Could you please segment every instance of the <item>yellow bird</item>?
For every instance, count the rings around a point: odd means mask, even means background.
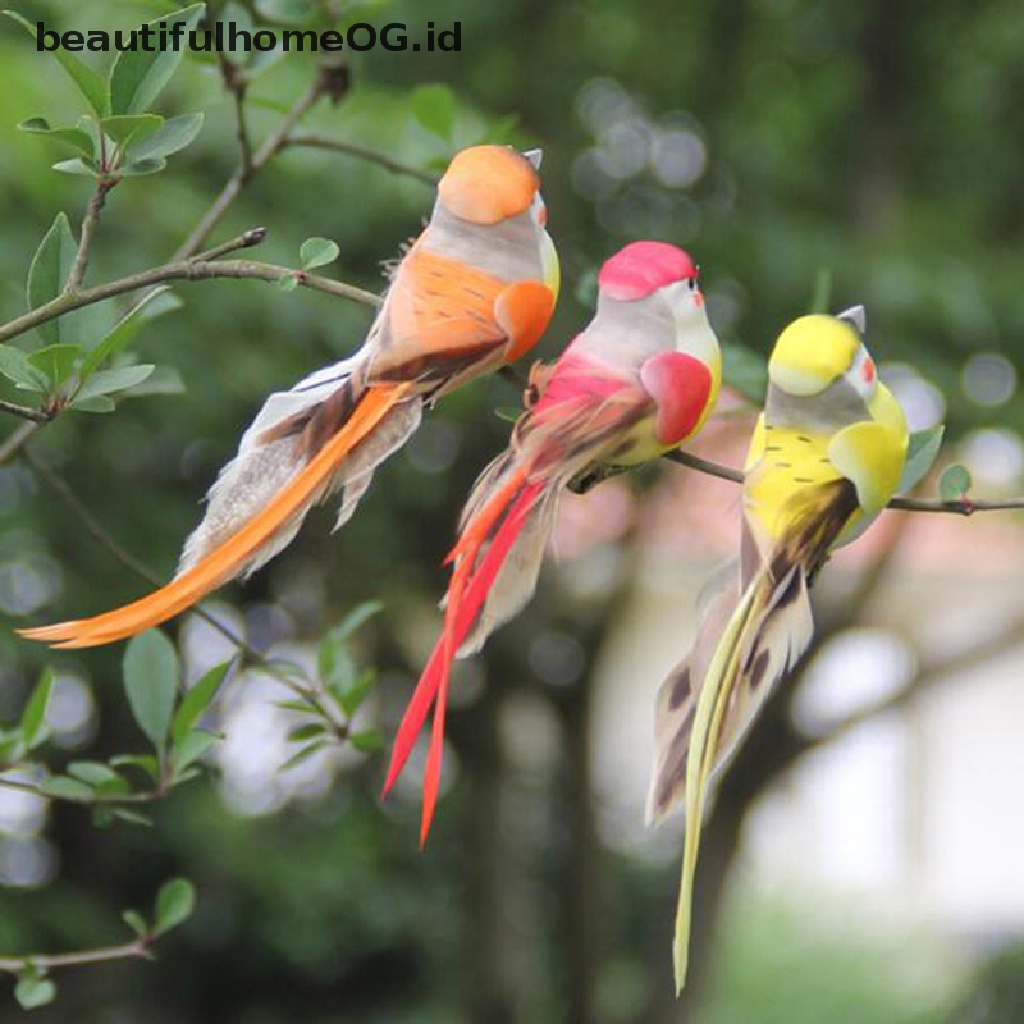
[[[814,631],[808,586],[833,549],[860,534],[887,504],[900,481],[907,451],[908,431],[903,411],[890,391],[878,381],[875,365],[863,342],[864,310],[859,305],[837,316],[809,315],[792,322],[779,336],[768,364],[769,384],[765,408],[754,431],[745,467],[740,558],[714,584],[702,605],[696,638],[687,656],[663,683],[657,695],[655,762],[648,804],[648,822],[657,823],[685,803],[686,832],[673,955],[677,992],[685,982],[689,941],[691,896],[705,801],[710,783],[728,763],[770,692],[807,649]]]

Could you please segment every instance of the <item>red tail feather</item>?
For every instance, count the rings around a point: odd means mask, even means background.
[[[500,570],[544,485],[538,481],[522,488],[497,531],[489,548],[470,579],[456,591],[450,589],[445,630],[434,648],[399,727],[383,792],[386,796],[404,767],[435,698],[437,702],[424,786],[421,843],[425,841],[435,806],[440,774],[449,669],[452,659],[470,631]],[[463,562],[471,570],[482,542],[482,538],[475,546],[462,552]],[[489,516],[492,522],[498,515]]]

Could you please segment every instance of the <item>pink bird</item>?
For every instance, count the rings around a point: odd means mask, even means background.
[[[692,437],[704,423],[716,401],[721,384],[721,359],[717,339],[708,321],[694,263],[686,252],[669,244],[644,240],[626,246],[604,264],[600,272],[597,313],[587,328],[574,339],[553,367],[534,366],[525,410],[514,426],[509,447],[487,467],[476,483],[461,518],[459,540],[446,560],[454,565],[446,599],[444,628],[399,725],[383,795],[387,795],[404,767],[430,709],[435,710],[423,789],[421,843],[426,841],[436,802],[440,774],[449,676],[452,659],[477,653],[493,630],[517,614],[534,592],[561,492],[569,483],[594,482],[621,470],[654,459]]]

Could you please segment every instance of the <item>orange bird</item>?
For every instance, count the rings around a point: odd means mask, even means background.
[[[503,146],[476,146],[457,153],[441,180],[430,221],[395,268],[382,306],[362,347],[353,356],[308,376],[288,391],[272,394],[242,438],[235,458],[223,469],[209,492],[206,515],[185,544],[178,572],[170,583],[144,598],[96,617],[19,631],[24,637],[68,648],[96,646],[129,637],[181,613],[226,581],[257,569],[291,542],[311,506],[338,492],[341,506],[336,528],[348,521],[379,463],[406,442],[419,425],[424,408],[463,383],[517,359],[539,340],[550,318],[558,290],[558,261],[545,227],[546,213],[539,191],[540,150],[522,154]]]

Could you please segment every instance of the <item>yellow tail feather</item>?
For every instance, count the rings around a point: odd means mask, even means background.
[[[120,640],[162,623],[187,608],[234,575],[247,563],[284,523],[303,509],[327,483],[343,458],[378,425],[393,406],[406,395],[410,387],[404,384],[386,388],[371,388],[361,399],[349,419],[280,493],[224,543],[164,587],[139,600],[96,617],[17,631],[21,636],[63,648],[76,648],[96,646]]]
[[[763,591],[764,568],[751,582],[728,624],[709,666],[694,715],[686,771],[685,830],[684,849],[673,946],[674,971],[677,994],[682,991],[686,978],[691,925],[692,895],[708,779],[714,765],[723,718],[731,696],[749,623],[753,621],[757,605],[757,595]]]

